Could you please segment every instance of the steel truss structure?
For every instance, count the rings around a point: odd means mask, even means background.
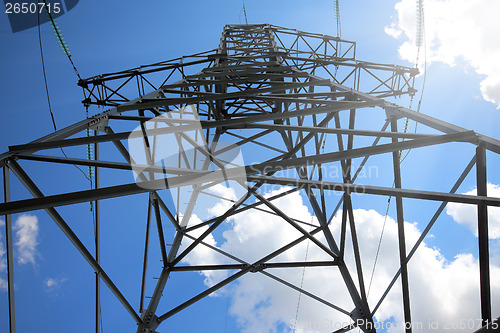
[[[11,331],[15,331],[11,215],[43,208],[96,272],[96,304],[99,304],[101,280],[137,322],[137,332],[153,332],[170,317],[248,273],[262,274],[308,296],[345,315],[353,323],[336,332],[345,332],[358,327],[365,332],[374,332],[373,319],[388,293],[401,280],[404,320],[411,323],[410,294],[407,269],[413,255],[449,202],[475,204],[478,209],[481,311],[484,324],[491,322],[487,206],[500,206],[500,199],[487,196],[486,151],[500,154],[500,142],[493,139],[384,100],[388,97],[414,94],[413,82],[417,71],[413,68],[360,61],[355,58],[356,44],[339,38],[264,25],[228,25],[224,29],[219,48],[210,51],[120,72],[96,76],[78,82],[85,92],[84,104],[106,107],[105,111],[27,144],[14,146],[0,156],[0,165],[3,169],[5,202],[0,205],[0,214],[5,216],[6,225]],[[101,200],[136,195],[145,192],[148,215],[145,219],[144,261],[139,308],[133,306],[100,264],[100,206]],[[357,193],[396,198],[400,267],[375,305],[367,302],[366,279],[357,238],[353,198]],[[229,218],[246,211],[263,208],[300,232],[300,237],[258,260],[250,262],[207,243],[205,238],[224,226]],[[451,189],[433,190],[415,190],[402,187],[400,152],[424,147],[444,145],[452,142],[475,147],[476,153]],[[349,309],[334,304],[336,299],[325,299],[277,276],[274,270],[294,267],[335,267],[341,275],[353,304]],[[94,168],[94,187],[46,196],[22,165],[27,161],[44,165],[76,165]],[[163,313],[157,312],[168,280],[173,271],[227,270],[230,274],[226,278],[193,297]],[[194,225],[189,223],[198,203],[211,187],[229,180],[244,192],[224,213]],[[55,207],[93,201],[97,232],[95,254],[86,248],[67,222],[72,216],[63,217]],[[405,246],[404,209],[407,198],[441,202],[416,244],[410,250]],[[372,156],[386,158],[392,169],[394,185],[370,185],[355,183],[363,167]],[[275,205],[275,200],[293,192],[303,193],[318,222],[297,221]],[[306,241],[322,250],[329,259],[324,261],[291,262],[276,260],[281,254]],[[158,280],[150,280],[147,271],[151,219],[156,223],[163,262]],[[208,247],[232,260],[232,264],[183,265],[182,260],[197,247]],[[137,180],[102,187],[100,173],[104,170],[135,170]],[[169,165],[155,162],[163,149],[160,139],[162,135],[173,135],[178,146],[176,163]],[[90,145],[95,147],[94,159],[61,157],[57,148]],[[14,201],[10,199],[10,175],[14,174],[34,197]],[[455,194],[459,187],[475,165],[478,195]],[[139,161],[124,140],[141,139],[145,162]],[[329,225],[339,209],[343,209],[340,238],[334,237]],[[182,209],[171,206],[165,193],[170,191],[174,200],[187,188],[188,198]],[[227,153],[234,149],[258,162],[235,164]],[[398,126],[405,117],[419,124],[419,133],[410,133]],[[335,181],[323,170],[331,166],[340,166],[343,179]],[[271,185],[285,187],[286,191],[272,197],[264,196],[264,190]],[[343,259],[347,251],[354,253],[355,265],[351,268]],[[146,283],[155,283],[154,291],[146,304]],[[175,234],[164,233],[165,222],[175,227]],[[324,150],[326,140],[334,143],[336,149]],[[100,313],[96,310],[96,333],[100,330]],[[346,246],[348,236],[352,238],[352,249]],[[190,240],[189,246],[181,248],[182,240]],[[361,161],[357,169],[352,166],[355,158]],[[240,178],[228,176],[234,168]],[[367,129],[367,121],[380,130]],[[332,197],[331,192],[341,192],[342,196]],[[94,135],[85,136],[87,129],[93,130]]]

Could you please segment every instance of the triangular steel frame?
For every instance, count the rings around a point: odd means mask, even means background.
[[[488,197],[486,190],[486,150],[500,155],[500,141],[490,138],[387,101],[382,98],[415,94],[413,84],[418,71],[407,67],[358,61],[355,54],[356,44],[336,37],[309,33],[265,24],[255,25],[228,25],[224,29],[219,47],[210,51],[120,72],[100,75],[78,82],[85,94],[84,105],[105,107],[105,111],[27,144],[9,147],[9,151],[0,156],[0,165],[3,169],[5,202],[0,205],[0,215],[6,215],[11,331],[15,330],[11,221],[12,214],[41,209],[46,211],[96,272],[96,301],[99,305],[100,281],[105,283],[138,324],[137,332],[154,332],[161,322],[247,273],[261,273],[345,314],[353,322],[337,332],[344,332],[358,327],[365,332],[374,332],[373,316],[399,277],[402,281],[403,309],[406,322],[411,322],[407,264],[449,201],[478,206],[481,307],[483,323],[491,322],[487,206],[500,206],[500,198]],[[224,181],[220,174],[208,169],[193,170],[180,163],[177,168],[166,168],[148,164],[139,180],[101,188],[99,170],[134,170],[138,165],[123,141],[134,135],[134,128],[142,128],[145,134],[145,124],[166,115],[179,115],[178,122],[155,130],[155,135],[172,134],[189,141],[185,133],[194,129],[189,122],[180,120],[185,106],[195,106],[207,150],[215,161],[218,141],[227,139],[243,150],[251,144],[260,162],[240,166],[247,180],[239,182],[246,191],[225,213],[195,226],[182,222],[188,220],[201,192]],[[99,228],[99,200],[149,192],[141,300],[139,308],[133,307],[100,265]],[[380,300],[372,306],[368,304],[351,198],[352,193],[391,197],[396,199],[400,267]],[[205,238],[230,217],[242,212],[264,206],[269,213],[278,216],[302,234],[300,238],[254,262],[248,262],[204,242]],[[477,151],[451,190],[412,190],[401,187],[400,151],[444,144],[451,142],[475,146]],[[355,308],[345,309],[335,305],[335,300],[324,299],[269,272],[272,268],[334,266],[338,268]],[[27,160],[39,163],[75,165],[93,168],[94,188],[45,196],[21,165]],[[233,274],[194,297],[164,313],[156,312],[170,273],[176,271],[218,270],[230,270]],[[94,201],[97,234],[95,255],[88,250],[58,212],[56,207]],[[412,249],[405,249],[403,198],[438,201],[441,205]],[[150,221],[156,221],[163,261],[162,271],[148,304],[144,304]],[[370,156],[385,155],[393,166],[394,186],[366,185],[355,183],[357,177]],[[292,219],[272,202],[278,198],[298,190],[306,196],[319,224],[313,225]],[[329,256],[328,261],[292,262],[277,262],[272,259],[307,239]],[[236,264],[189,266],[179,264],[196,246],[207,246],[233,260]],[[165,201],[162,191],[187,186],[193,190],[183,217],[179,217]],[[96,153],[93,159],[60,157],[56,148],[93,145]],[[10,201],[10,171],[20,180],[34,197]],[[475,165],[478,196],[456,194],[459,186]],[[352,240],[356,266],[354,270],[347,268],[344,258],[348,222]],[[343,214],[341,239],[335,239],[328,225],[341,206]],[[322,167],[340,163],[344,181],[334,182],[321,172]],[[379,130],[357,129],[357,119],[368,114],[375,122],[381,120]],[[291,187],[285,193],[265,198],[258,189],[267,185]],[[419,133],[410,133],[398,127],[398,121],[406,118],[421,125]],[[176,230],[168,252],[163,229],[165,217]],[[99,146],[112,143],[123,159],[111,160]],[[143,137],[150,158],[158,148],[153,144],[150,133]],[[321,147],[326,138],[337,143],[338,150],[324,152]],[[335,203],[325,194],[331,191],[344,193]],[[355,145],[355,139],[373,137],[372,144]],[[203,226],[207,229],[197,238],[188,233]],[[362,158],[360,169],[352,170],[352,159]],[[180,251],[182,239],[191,239],[191,245]],[[96,329],[99,333],[99,311],[96,311]],[[283,170],[291,170],[286,177],[279,175]],[[348,126],[342,124],[341,115],[348,120]],[[93,130],[94,135],[86,136],[87,130]]]

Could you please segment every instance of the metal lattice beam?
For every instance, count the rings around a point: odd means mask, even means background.
[[[478,205],[481,302],[484,323],[491,320],[491,308],[488,253],[487,207],[500,206],[500,198],[487,197],[486,150],[500,154],[499,141],[394,104],[381,98],[415,93],[413,86],[417,69],[356,60],[356,43],[333,37],[263,24],[260,25],[226,25],[218,49],[119,72],[99,75],[78,82],[84,92],[84,104],[107,106],[108,110],[29,143],[10,147],[0,158],[4,173],[5,202],[0,204],[0,214],[5,216],[9,228],[11,214],[39,209],[45,210],[96,272],[96,333],[100,328],[100,280],[104,282],[138,325],[138,332],[153,332],[169,318],[248,273],[259,273],[325,305],[353,322],[338,331],[348,331],[358,327],[365,332],[373,332],[374,315],[397,280],[401,275],[405,321],[411,322],[410,291],[407,266],[449,201]],[[100,200],[116,199],[147,192],[143,259],[138,309],[131,305],[100,265]],[[373,305],[368,302],[355,214],[355,193],[396,198],[400,263],[399,269],[380,298]],[[301,236],[257,260],[246,260],[207,243],[205,238],[222,228],[229,218],[251,210],[263,212],[298,230]],[[450,143],[477,148],[476,154],[451,189],[419,190],[404,188],[400,168],[400,152],[409,149],[438,148]],[[330,267],[339,273],[354,309],[349,310],[337,305],[336,299],[326,299],[273,273],[276,268]],[[93,189],[79,188],[49,195],[36,186],[23,165],[27,161],[46,167],[78,165],[95,169]],[[206,270],[234,272],[221,281],[165,311],[160,306],[160,301],[170,295],[164,292],[172,272],[182,274]],[[54,207],[93,201],[97,232],[95,237],[96,253],[92,255]],[[407,198],[442,202],[417,242],[408,253],[405,245],[403,213]],[[372,156],[377,156],[393,167],[394,188],[388,184],[369,185],[356,183],[360,172]],[[317,222],[301,221],[290,217],[274,201],[296,191],[304,194]],[[328,260],[301,262],[271,261],[306,240],[328,255]],[[190,220],[203,196],[227,201],[232,205],[222,214],[191,226]],[[184,265],[183,260],[197,247],[206,247],[232,260],[232,264]],[[242,193],[234,200],[207,193],[207,189],[230,179]],[[160,277],[152,282],[148,271],[151,242],[158,242],[162,260]],[[10,201],[9,170],[13,172],[34,197]],[[93,159],[60,156],[54,148],[82,147],[93,144],[96,152]],[[478,194],[474,195],[455,194],[476,161]],[[136,182],[124,177],[114,184],[102,186],[103,171],[116,173],[120,170],[134,171]],[[406,117],[421,125],[417,134],[398,130],[397,120]],[[342,213],[340,240],[331,233],[331,221],[341,207]],[[11,322],[14,326],[13,273],[9,264],[9,281]],[[271,197],[263,196],[269,185],[291,188]],[[237,162],[235,151],[255,157],[256,163]],[[340,182],[325,171],[329,168],[341,167]],[[353,253],[355,264],[352,268],[344,260],[348,251]],[[166,146],[173,146],[178,154],[164,157]],[[147,302],[146,287],[152,283],[155,289]],[[156,224],[158,239],[151,237],[151,223]],[[141,154],[137,155],[131,140],[138,140]],[[165,200],[165,191],[170,191],[175,205]],[[354,159],[363,159],[356,171],[352,168]],[[164,227],[168,222],[174,227],[173,234]],[[94,136],[85,136],[86,129],[94,129]],[[340,192],[341,196],[332,199],[331,192]],[[181,249],[181,242],[188,240],[190,245]],[[352,239],[352,248],[347,246],[347,236]],[[324,151],[325,139],[329,142],[328,151]],[[196,230],[201,232],[197,237],[190,233]],[[374,127],[367,129],[367,118]],[[366,137],[374,140],[366,145]],[[161,139],[172,138],[167,144]]]

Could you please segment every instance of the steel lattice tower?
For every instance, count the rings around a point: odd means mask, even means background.
[[[124,71],[92,77],[78,82],[85,94],[84,105],[105,107],[105,111],[27,144],[12,147],[0,157],[0,165],[3,169],[5,202],[0,205],[1,215],[6,215],[11,321],[14,317],[11,224],[11,214],[43,208],[96,272],[96,303],[99,304],[101,280],[137,322],[139,332],[152,332],[170,317],[248,273],[263,274],[342,313],[354,322],[337,332],[359,328],[365,332],[373,332],[373,316],[400,276],[405,322],[411,322],[410,294],[407,264],[449,201],[478,206],[481,307],[484,322],[491,321],[487,206],[500,206],[500,199],[486,196],[486,150],[500,154],[500,142],[387,101],[382,98],[414,94],[413,83],[418,70],[407,67],[360,61],[356,59],[356,44],[339,38],[267,25],[228,25],[224,29],[219,47],[210,51]],[[145,225],[142,283],[136,291],[141,294],[139,307],[133,306],[100,264],[100,205],[104,199],[118,200],[132,195],[149,207]],[[377,303],[369,304],[367,300],[367,272],[362,272],[362,260],[357,239],[352,197],[357,193],[373,196],[394,197],[396,204],[398,231],[400,268]],[[229,218],[246,211],[262,208],[299,232],[301,237],[250,263],[204,241],[223,227]],[[476,146],[476,152],[452,189],[414,190],[403,188],[400,164],[402,151],[451,143]],[[335,299],[325,299],[275,275],[273,269],[333,266],[341,276],[353,306],[348,308],[337,307]],[[45,196],[22,165],[28,161],[45,165],[76,165],[94,168],[93,189],[83,188]],[[229,271],[228,277],[163,313],[158,311],[160,300],[170,296],[163,293],[171,272],[222,270]],[[95,253],[86,248],[67,222],[72,216],[63,217],[55,207],[93,202],[97,234]],[[442,202],[413,248],[405,248],[404,204],[412,204],[407,198]],[[209,189],[218,184],[229,184],[241,191],[236,200],[221,198],[230,202],[226,212],[195,225],[190,220]],[[395,184],[357,184],[357,177],[370,157],[386,158]],[[295,220],[275,205],[274,201],[297,190],[307,199],[316,222]],[[322,250],[327,260],[298,262],[282,261],[280,255],[306,241]],[[207,247],[232,260],[229,264],[182,265],[182,260],[197,247]],[[158,281],[147,275],[149,242],[158,241],[163,263]],[[95,153],[92,159],[61,157],[57,148],[94,145]],[[475,164],[478,196],[454,194]],[[34,197],[10,201],[10,180],[12,172]],[[130,174],[112,185],[102,186],[104,173],[125,170]],[[328,225],[342,208],[342,225],[340,237],[335,237]],[[419,124],[419,133],[408,133],[400,124],[407,118]],[[325,170],[334,165],[342,169],[342,181],[334,181]],[[281,193],[270,197],[263,194],[270,186],[286,188]],[[343,260],[346,251],[354,255],[354,267]],[[146,303],[146,285],[152,283],[155,290]],[[158,240],[150,237],[150,224],[157,225]],[[324,141],[333,142],[336,149],[324,150]],[[165,224],[173,225],[174,233],[165,232]],[[96,329],[99,333],[99,311],[96,311]],[[174,153],[164,151],[167,144],[175,149]],[[381,129],[365,129],[367,122]],[[353,159],[361,161],[358,168],[353,167]],[[351,238],[352,246],[346,247],[346,238]],[[135,172],[135,181],[130,180],[131,171]],[[188,246],[180,247],[183,240]]]

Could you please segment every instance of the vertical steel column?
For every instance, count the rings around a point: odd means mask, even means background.
[[[12,240],[12,220],[11,215],[5,215],[5,225],[6,241],[7,263],[8,285],[9,313],[9,317],[10,333],[15,333],[15,306],[14,283],[13,258]],[[6,164],[3,169],[4,191],[4,198],[5,202],[10,202],[10,171]]]
[[[144,307],[145,290],[146,286],[146,281],[148,261],[149,246],[150,230],[152,207],[152,198],[151,193],[148,198],[148,205],[146,225],[145,244],[144,249],[143,266],[142,275],[141,290],[140,303],[139,312],[142,314]]]
[[[95,250],[96,262],[100,267],[100,203],[98,199],[94,203],[95,232]],[[96,300],[95,327],[96,333],[100,333],[101,329],[101,316],[100,293],[100,272],[96,272],[96,285],[95,289],[96,293]],[[94,168],[94,183],[95,189],[99,189],[99,169],[96,165]],[[95,142],[94,147],[94,159],[99,161],[99,144]],[[98,136],[98,132],[96,129],[94,132],[94,136]]]
[[[490,284],[489,261],[488,227],[488,218],[487,205],[483,203],[479,203],[477,208],[478,214],[478,231],[479,253],[480,286],[481,304],[481,310],[483,325],[486,325],[491,322],[491,303]],[[486,162],[486,151],[484,147],[478,146],[476,149],[476,163],[477,185],[477,196],[487,196],[487,185]]]
[[[398,229],[399,251],[401,267],[401,276],[403,300],[403,306],[405,322],[405,333],[412,333],[409,288],[406,255],[406,249],[404,227],[404,218],[402,197],[396,197],[397,221]],[[395,188],[401,188],[400,153],[398,150],[393,153],[394,179],[394,184]],[[397,132],[397,120],[395,117],[391,117],[391,132]],[[398,142],[398,138],[394,137],[392,140],[393,144]]]
[[[163,266],[167,264],[168,262],[168,258],[166,249],[166,245],[165,243],[163,230],[158,201],[157,199],[153,199],[153,206],[155,214],[157,224],[157,228],[160,246],[162,257]]]

